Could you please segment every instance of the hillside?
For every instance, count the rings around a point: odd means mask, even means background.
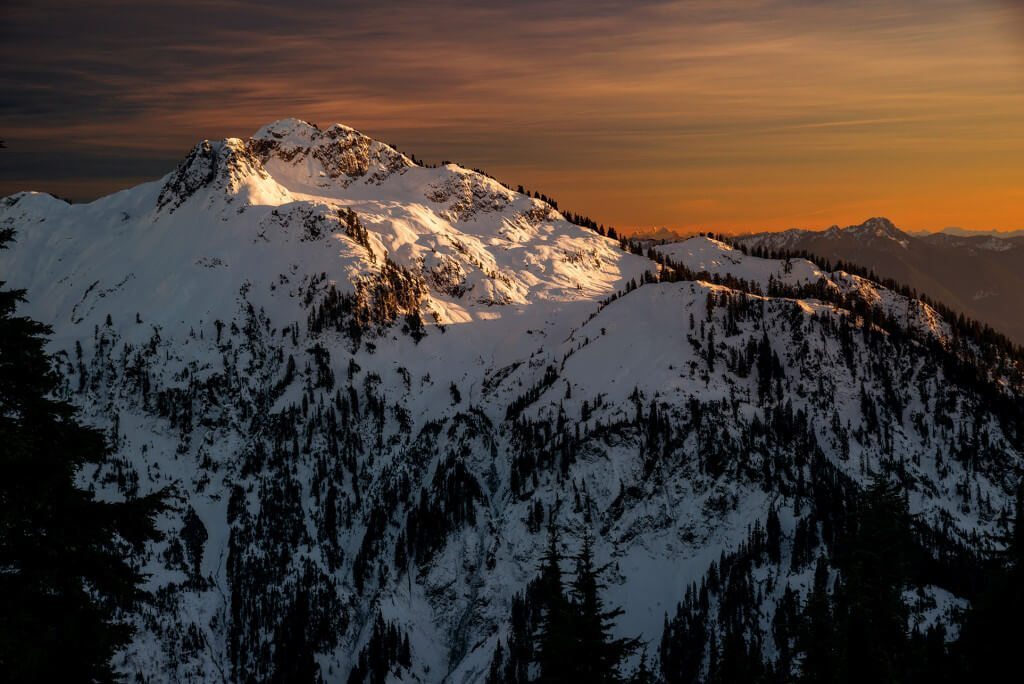
[[[727,603],[716,598],[702,609],[706,634],[767,633],[786,597],[810,595],[818,563],[841,576],[836,516],[879,480],[897,484],[915,521],[915,550],[956,549],[957,559],[975,559],[1003,546],[1024,461],[1022,361],[972,336],[928,306],[857,275],[825,271],[808,261],[756,258],[708,237],[662,246],[652,256],[569,222],[549,205],[454,164],[430,168],[343,125],[325,128],[287,119],[266,126],[250,138],[200,142],[166,177],[80,206],[30,192],[0,200],[0,227],[16,228],[16,244],[0,256],[4,281],[28,290],[26,313],[49,323],[65,393],[88,422],[106,429],[115,456],[81,483],[113,498],[175,486],[175,508],[160,521],[167,538],[146,551],[154,601],[143,609],[134,641],[118,666],[129,676],[153,680],[270,681],[307,657],[327,682],[361,681],[367,662],[383,659],[392,681],[482,682],[521,636],[512,613],[538,571],[550,524],[571,556],[589,532],[599,564],[610,563],[606,601],[624,609],[615,633],[644,640],[648,659],[667,681],[689,681],[678,657],[681,643],[698,653],[697,679],[714,663],[712,640],[686,636],[688,596],[726,563],[759,550],[746,582],[743,629],[725,625]],[[952,637],[970,592],[939,571],[950,557],[937,553],[907,585],[908,620],[921,629],[941,623]],[[751,641],[750,656],[780,666],[780,642]],[[762,558],[756,541],[773,529]]]
[[[797,230],[749,235],[737,238],[738,244],[777,251],[806,252],[827,260],[853,263],[870,269],[881,278],[891,279],[914,288],[966,315],[992,327],[1020,344],[1024,343],[1024,312],[1020,305],[1019,294],[1024,286],[1024,242],[1018,237],[1000,237],[990,235],[910,234],[900,230],[886,219],[871,219],[861,225],[842,228],[835,226],[823,231]]]

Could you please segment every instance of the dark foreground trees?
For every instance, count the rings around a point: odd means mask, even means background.
[[[53,398],[58,383],[43,345],[48,326],[14,314],[25,292],[0,288],[0,682],[110,681],[116,679],[109,660],[130,634],[130,628],[118,615],[139,597],[142,575],[127,558],[146,541],[155,537],[154,517],[163,504],[162,494],[119,503],[100,501],[74,483],[83,465],[103,462],[107,450],[101,432],[77,424],[71,405]],[[10,229],[0,232],[1,249],[14,235]]]
[[[989,572],[990,582],[974,603],[966,618],[959,642],[953,651],[960,657],[957,665],[965,670],[965,674],[974,681],[998,681],[1005,678],[1012,671],[1019,673],[1020,648],[1024,643],[1024,482],[1017,490],[1014,525],[1005,552],[993,560],[993,566]]]
[[[623,670],[627,660],[641,646],[638,639],[613,637],[614,620],[624,612],[619,608],[608,608],[601,595],[605,586],[601,578],[608,566],[597,566],[593,554],[593,541],[589,534],[584,535],[579,553],[573,557],[575,572],[569,583],[564,580],[563,566],[567,560],[563,555],[553,512],[549,519],[547,548],[542,560],[539,577],[530,584],[524,594],[515,597],[512,610],[511,631],[505,646],[499,642],[487,681],[491,684],[524,684],[528,682],[556,683],[581,682],[608,684],[630,681],[647,682],[650,677],[645,660],[638,672],[629,677]]]
[[[759,571],[780,572],[776,542],[761,524],[754,525],[747,541],[735,552],[723,554],[700,583],[689,587],[673,619],[667,620],[661,647],[661,674],[667,684],[745,682],[765,684],[852,684],[862,682],[909,684],[1001,681],[1016,667],[1017,652],[1024,641],[1024,491],[1017,496],[1016,517],[1005,550],[989,558],[979,558],[977,552],[940,535],[910,514],[903,488],[881,477],[862,490],[818,467],[810,511],[798,524],[791,545],[791,570],[799,570],[812,579],[804,597],[787,585],[771,611],[771,633],[763,628],[762,615],[766,602],[756,576]],[[944,588],[968,600],[961,617],[948,624],[912,622],[909,601],[924,600],[926,587]]]

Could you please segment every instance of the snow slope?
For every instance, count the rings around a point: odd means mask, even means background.
[[[682,242],[660,245],[654,248],[674,263],[680,264],[697,273],[721,279],[731,277],[744,280],[770,293],[773,285],[795,287],[820,284],[836,292],[855,295],[877,307],[887,314],[904,321],[915,330],[943,339],[948,338],[949,330],[935,310],[926,303],[899,295],[862,277],[842,271],[826,272],[808,259],[771,259],[751,257],[734,247],[709,237],[695,237]]]

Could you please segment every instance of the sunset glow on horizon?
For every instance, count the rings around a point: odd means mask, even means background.
[[[0,112],[0,195],[38,189],[80,201],[166,174],[201,138],[246,137],[271,120],[294,116],[324,125],[341,121],[431,163],[448,159],[555,197],[561,207],[623,229],[736,232],[852,224],[881,214],[907,230],[937,230],[950,225],[976,230],[1024,230],[1024,10],[1019,2],[987,0],[903,0],[863,2],[764,0],[539,3],[397,2],[373,7],[323,1],[297,3],[178,0],[158,8],[120,2],[15,2],[0,11],[8,35],[0,49],[0,84],[6,92]]]

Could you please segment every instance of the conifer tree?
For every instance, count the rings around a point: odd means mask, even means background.
[[[626,658],[639,647],[638,639],[614,638],[611,633],[614,620],[625,612],[620,608],[607,609],[600,594],[604,586],[599,577],[606,568],[595,567],[593,553],[593,539],[588,532],[583,536],[581,551],[576,558],[576,576],[572,585],[576,629],[575,633],[577,662],[576,675],[582,681],[605,683],[622,681],[621,668]]]
[[[494,656],[492,658],[485,684],[502,684],[505,680],[505,674],[504,669],[505,661],[504,650],[500,638],[497,643]]]
[[[270,680],[271,684],[316,684],[320,679],[319,668],[315,660],[315,648],[309,633],[311,629],[310,601],[308,590],[303,586],[298,589],[290,609],[276,631],[274,642],[274,654],[275,666]],[[304,586],[310,582],[308,576],[303,581]]]
[[[652,684],[656,681],[655,676],[649,667],[646,648],[641,655],[640,663],[630,680],[630,684]]]
[[[828,591],[829,572],[827,563],[823,557],[819,557],[815,570],[813,585],[804,612],[804,623],[799,642],[804,655],[802,670],[802,680],[809,683],[831,681],[834,672],[833,619]]]
[[[1017,489],[1014,525],[1008,538],[1006,552],[996,559],[989,573],[989,585],[974,602],[965,622],[961,638],[962,667],[966,669],[965,680],[982,681],[999,681],[1017,666],[1016,660],[1022,641],[1021,621],[1024,614],[1024,482]]]
[[[542,613],[535,651],[539,673],[539,682],[558,683],[570,681],[573,674],[573,666],[576,661],[573,614],[565,593],[561,567],[562,556],[555,512],[553,508],[549,516],[548,533],[548,546],[542,561],[537,597]]]
[[[907,553],[912,544],[906,502],[896,485],[879,478],[870,485],[864,496],[862,510],[853,518],[849,551],[841,561],[843,580],[837,602],[837,643],[841,646],[840,669],[845,682],[892,681],[897,679],[907,648],[907,608],[901,596],[907,580]]]
[[[72,406],[54,398],[59,383],[43,346],[49,327],[14,312],[26,294],[20,290],[0,290],[0,549],[0,682],[110,681],[116,679],[110,659],[132,632],[121,614],[139,599],[142,576],[128,559],[146,541],[156,538],[154,518],[163,505],[163,493],[124,502],[101,501],[76,485],[76,477],[84,465],[102,463],[107,453],[102,432],[77,423]],[[13,230],[0,231],[0,249],[13,237]]]

